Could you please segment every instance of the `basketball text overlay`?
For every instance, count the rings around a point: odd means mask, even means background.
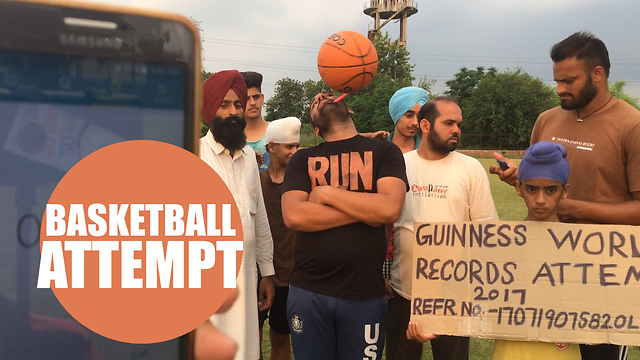
[[[71,267],[71,288],[84,288],[85,252],[98,252],[99,288],[113,288],[112,273],[114,257],[119,256],[121,269],[120,287],[125,288],[158,288],[158,274],[161,288],[168,288],[173,280],[172,288],[181,288],[185,286],[185,266],[188,271],[188,288],[201,288],[201,272],[216,266],[215,251],[223,252],[224,261],[223,268],[224,288],[236,288],[236,253],[243,250],[243,242],[238,240],[211,242],[207,241],[161,240],[182,237],[206,236],[211,237],[236,237],[236,231],[231,226],[231,204],[206,204],[206,211],[201,204],[190,204],[186,210],[179,204],[95,204],[86,207],[82,204],[71,204],[68,209],[60,204],[47,204],[45,230],[48,238],[64,237],[68,240],[50,240],[42,242],[41,259],[37,288],[48,288],[53,281],[56,288],[68,288],[66,267]],[[142,267],[141,255],[146,259],[145,278],[135,278],[134,271]],[[123,240],[84,240],[90,237],[117,237]],[[65,264],[64,252],[71,253],[71,264]],[[221,223],[216,220],[217,208],[221,208]],[[156,240],[141,241],[140,237],[148,237]]]

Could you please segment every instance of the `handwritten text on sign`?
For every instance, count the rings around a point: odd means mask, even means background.
[[[430,333],[552,342],[605,343],[640,345],[640,227],[617,225],[595,225],[534,222],[498,222],[470,223],[415,223],[414,228],[412,318],[419,322],[422,330]]]

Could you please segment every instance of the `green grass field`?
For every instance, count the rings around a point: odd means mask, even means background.
[[[525,218],[527,211],[522,199],[516,195],[515,188],[500,181],[498,177],[488,173],[489,166],[496,162],[492,159],[479,159],[486,170],[490,180],[492,195],[501,220],[510,221],[517,221]],[[493,340],[472,338],[470,348],[470,360],[490,360],[493,346]],[[268,359],[270,347],[268,339],[268,324],[265,325],[264,339],[262,343],[264,359]],[[640,360],[640,349],[637,347],[631,347],[629,353],[628,360]],[[423,352],[422,360],[433,360],[429,343],[427,343]]]

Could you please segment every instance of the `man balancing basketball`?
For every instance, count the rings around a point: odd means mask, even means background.
[[[283,185],[282,206],[284,220],[287,227],[298,230],[295,253],[295,267],[291,276],[287,311],[290,324],[294,355],[297,360],[366,359],[381,359],[385,340],[386,324],[386,308],[384,280],[380,270],[384,261],[386,246],[383,224],[395,221],[400,215],[407,186],[404,161],[399,148],[389,142],[372,140],[358,135],[349,110],[343,102],[334,102],[336,96],[330,93],[320,93],[314,97],[310,108],[311,120],[317,134],[323,137],[326,142],[297,152],[291,159],[287,168]]]

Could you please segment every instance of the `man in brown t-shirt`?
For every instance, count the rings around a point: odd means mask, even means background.
[[[294,267],[294,256],[296,231],[285,226],[282,213],[280,200],[285,171],[290,158],[297,151],[299,144],[301,121],[294,116],[269,122],[265,134],[266,149],[270,158],[269,167],[260,173],[260,177],[266,210],[274,243],[275,295],[269,314],[270,335],[271,347],[270,360],[291,360],[291,355],[288,320],[286,310],[289,280]]]
[[[640,111],[623,101],[613,97],[608,88],[608,80],[610,65],[608,52],[604,43],[590,33],[577,32],[552,47],[551,56],[554,63],[553,70],[561,105],[542,113],[534,126],[531,138],[531,144],[541,141],[549,141],[566,146],[571,172],[569,182],[572,186],[567,198],[560,201],[558,213],[561,220],[565,222],[640,225]],[[581,345],[582,360],[617,360],[626,358],[626,347],[606,344],[602,345]],[[499,175],[502,180],[513,185],[517,177],[517,166],[509,160],[511,168],[504,171],[496,166],[491,166],[490,172]],[[495,152],[494,157],[499,160],[508,160]]]

